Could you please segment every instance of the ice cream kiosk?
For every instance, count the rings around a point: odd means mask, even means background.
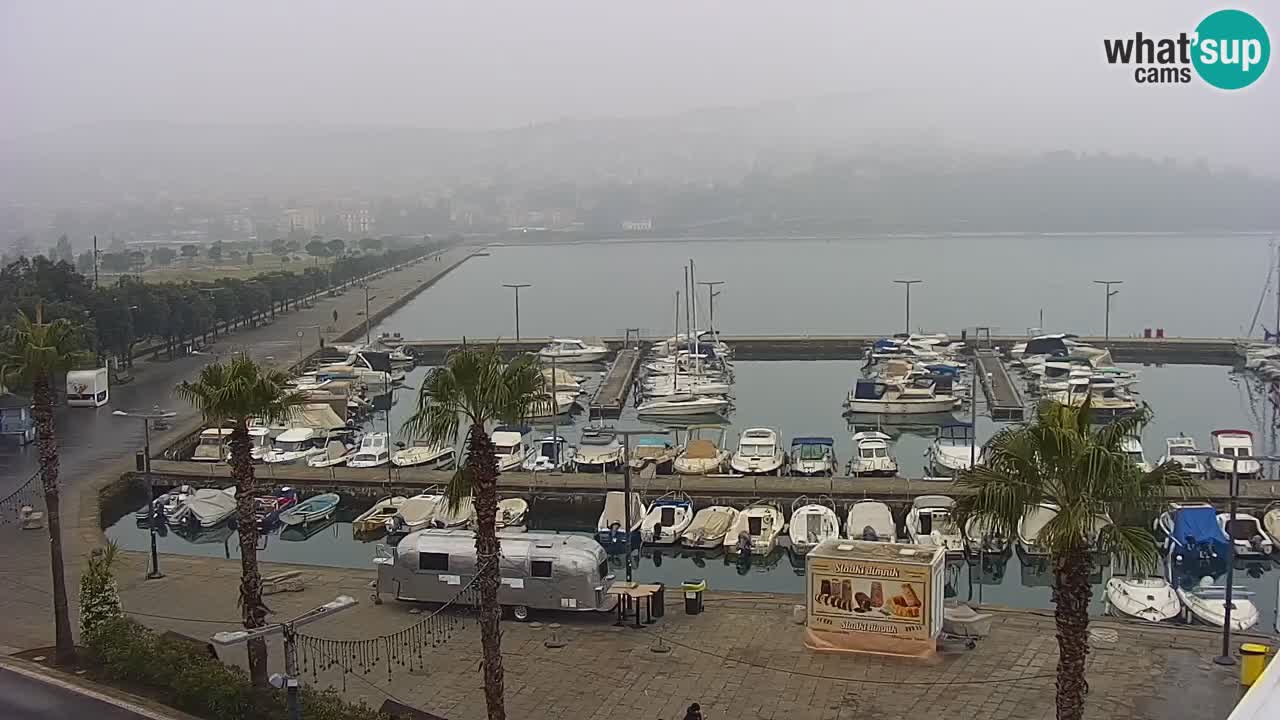
[[[927,658],[934,654],[943,619],[945,550],[932,546],[861,541],[832,538],[822,542],[808,554],[806,565],[807,604],[805,646],[818,651],[886,654]]]

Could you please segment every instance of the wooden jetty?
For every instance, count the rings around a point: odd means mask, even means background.
[[[591,415],[615,417],[621,414],[641,361],[640,349],[634,348],[626,348],[619,351],[600,384],[590,402],[589,410]]]
[[[976,359],[979,378],[986,397],[989,412],[993,420],[1002,421],[1019,421],[1023,419],[1025,410],[1022,394],[1010,376],[1004,364],[994,350],[976,350]]]

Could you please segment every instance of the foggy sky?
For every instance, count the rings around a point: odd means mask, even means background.
[[[1280,60],[1250,89],[1225,94],[1200,83],[1151,87],[1134,84],[1131,70],[1104,63],[1103,37],[1188,32],[1217,5],[1207,2],[1131,0],[1121,3],[1047,3],[1010,0],[881,2],[850,0],[702,2],[695,0],[471,0],[367,0],[126,0],[116,1],[5,0],[0,8],[0,89],[5,105],[0,135],[8,140],[65,128],[109,128],[118,133],[163,123],[295,126],[502,128],[567,117],[660,115],[692,109],[855,91],[886,90],[914,98],[901,112],[933,106],[932,121],[949,139],[986,146],[1008,142],[1051,149],[1163,151],[1189,148],[1217,159],[1280,175],[1280,134],[1274,131],[1280,100]],[[1229,5],[1250,11],[1268,27],[1273,43],[1280,34],[1280,12],[1254,0]]]

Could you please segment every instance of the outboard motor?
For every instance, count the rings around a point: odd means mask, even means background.
[[[862,541],[878,542],[880,539],[875,529],[872,526],[868,525],[863,528],[861,535]]]
[[[742,555],[750,555],[752,551],[752,542],[751,537],[746,531],[739,534],[737,541],[737,550]]]

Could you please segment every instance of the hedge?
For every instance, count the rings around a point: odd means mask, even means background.
[[[285,694],[281,691],[254,689],[245,671],[238,667],[226,665],[192,643],[158,634],[127,618],[109,620],[90,638],[88,648],[105,679],[187,713],[212,720],[288,720]],[[303,686],[300,693],[301,715],[308,720],[385,720],[386,716],[365,705],[345,702],[334,689],[319,691]]]

